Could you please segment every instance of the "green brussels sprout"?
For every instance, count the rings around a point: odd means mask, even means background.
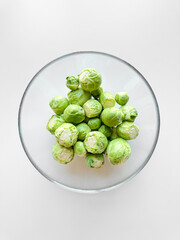
[[[92,118],[94,119],[90,119],[88,122],[88,126],[89,126],[91,130],[98,130],[96,129],[100,128],[101,124],[101,120],[98,118]]]
[[[128,92],[119,92],[115,95],[115,99],[116,101],[119,105],[124,105],[128,102],[129,98],[128,94],[126,93]]]
[[[110,137],[112,133],[112,132],[111,128],[105,125],[101,125],[101,127],[97,130],[102,133],[107,137]]]
[[[69,104],[69,103],[68,99],[62,96],[56,96],[54,97],[53,97],[49,103],[49,105],[55,113],[55,114],[59,115],[63,113],[66,108]]]
[[[94,168],[101,168],[102,165],[104,165],[104,158],[103,154],[95,154],[87,153],[86,158],[86,163],[89,167]]]
[[[125,105],[121,107],[120,108],[120,109],[124,115],[123,117],[123,121],[129,121],[134,122],[134,121],[138,114],[137,110],[133,107],[131,106]]]
[[[94,154],[99,154],[103,152],[106,148],[108,143],[106,136],[100,132],[96,131],[91,131],[93,132],[89,132],[86,136],[85,141],[84,139],[84,144],[87,151]]]
[[[70,105],[65,109],[64,114],[64,118],[66,122],[70,123],[77,124],[81,122],[85,119],[85,114],[84,110],[81,106],[73,104]]]
[[[74,90],[78,89],[79,84],[79,80],[73,76],[70,76],[66,77],[66,86],[70,89],[74,91]]]
[[[107,108],[114,107],[115,105],[115,98],[113,94],[108,92],[105,92],[101,93],[101,94],[99,98],[99,100],[102,105],[104,109]]]
[[[121,112],[122,117],[122,121],[124,121],[124,117],[125,115],[123,111],[121,110],[121,106],[119,109]]]
[[[54,115],[49,119],[49,120],[46,126],[47,130],[51,132],[53,135],[55,131],[55,130],[64,123],[65,123],[65,121],[63,117],[64,116]]]
[[[74,153],[79,156],[81,157],[85,156],[87,152],[85,148],[84,143],[80,141],[77,141],[74,146]]]
[[[76,127],[78,131],[78,139],[84,141],[84,140],[86,136],[91,130],[89,126],[85,123],[81,123],[76,126]]]
[[[97,100],[91,99],[87,101],[83,106],[85,113],[86,116],[90,118],[96,117],[100,114],[102,110],[102,106],[101,105]]]
[[[72,161],[73,157],[74,157],[74,153],[72,148],[67,148],[62,146],[57,143],[53,146],[52,152],[54,159],[58,161],[58,162],[62,164],[66,164]]]
[[[122,115],[121,111],[117,108],[116,107],[112,107],[110,108],[106,108],[102,111],[101,115],[101,119],[103,123],[109,127],[113,127],[116,126],[122,122]]]
[[[114,127],[112,129],[111,137],[110,135],[110,140],[114,140],[114,139],[118,138],[117,129],[118,128]]]
[[[81,88],[77,88],[79,89],[72,91],[67,94],[69,101],[72,104],[76,104],[82,106],[83,106],[83,104],[91,98],[91,94],[90,93],[85,91]]]
[[[73,124],[69,123],[63,123],[60,127],[56,129],[55,134],[56,137],[59,144],[63,146],[68,148],[69,147],[73,146],[76,142],[78,138],[78,131],[77,129]]]
[[[124,163],[130,156],[131,154],[131,149],[129,143],[125,140],[121,138],[117,138],[113,140],[108,144],[107,150],[108,158],[113,165],[116,165]]]
[[[104,88],[100,87],[98,89],[91,92],[92,96],[97,99],[98,97],[99,99],[100,94],[103,93],[103,89]]]
[[[84,123],[85,121],[85,123],[89,123],[88,122],[90,118],[89,118],[85,115]]]
[[[108,140],[108,143],[106,148],[104,152],[104,154],[107,158],[108,155],[107,154],[107,149],[110,142],[110,140]]]
[[[101,84],[101,77],[100,73],[96,70],[92,68],[88,68],[83,70],[82,70],[78,76],[79,77],[79,81],[81,85],[82,88],[86,91],[91,92],[98,89]]]
[[[135,124],[131,122],[126,121],[122,123],[117,127],[117,132],[118,136],[124,139],[129,140],[135,139],[139,134],[139,129]]]

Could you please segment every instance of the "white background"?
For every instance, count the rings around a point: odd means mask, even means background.
[[[0,148],[1,152],[0,165],[0,240],[30,240],[69,239],[88,240],[92,239],[155,240],[180,240],[180,234],[180,105],[180,2],[176,0],[112,0],[108,1],[98,0],[88,1],[84,0],[18,1],[0,1],[0,109],[1,113],[0,124]],[[25,155],[18,136],[17,121],[18,108],[23,93],[28,83],[38,70],[50,61],[62,55],[79,50],[90,50],[106,52],[117,56],[127,61],[136,67],[146,78],[152,87],[157,97],[159,104],[161,116],[161,128],[159,140],[154,153],[146,167],[132,180],[116,190],[93,195],[88,195],[71,192],[63,189],[48,181],[36,171]]]

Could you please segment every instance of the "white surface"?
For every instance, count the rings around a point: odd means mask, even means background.
[[[0,90],[1,128],[0,195],[0,239],[7,240],[16,240],[83,239],[128,239],[149,240],[153,239],[174,240],[180,239],[180,231],[179,227],[180,217],[180,149],[179,144],[180,120],[180,83],[179,79],[180,73],[179,63],[180,59],[180,30],[179,26],[180,18],[180,4],[178,0],[120,1],[85,1],[81,0],[71,1],[1,1],[0,0],[0,77],[1,85]],[[116,190],[95,195],[86,195],[69,192],[51,183],[39,174],[30,163],[22,149],[18,135],[17,126],[17,113],[21,97],[26,86],[35,73],[48,62],[64,54],[79,50],[94,50],[106,52],[120,57],[135,66],[147,79],[154,90],[158,100],[161,114],[161,128],[159,141],[156,149],[149,163],[134,179]]]

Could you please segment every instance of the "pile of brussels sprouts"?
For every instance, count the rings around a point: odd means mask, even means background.
[[[47,124],[47,128],[51,133],[55,135],[57,142],[53,147],[52,152],[54,159],[63,164],[66,164],[72,161],[75,154],[81,157],[85,156],[87,165],[93,168],[100,168],[104,163],[104,153],[113,165],[124,163],[131,156],[131,149],[127,140],[135,139],[139,133],[139,128],[133,123],[138,114],[136,109],[134,107],[126,105],[129,99],[127,92],[118,92],[115,96],[111,93],[107,92],[103,92],[101,85],[101,75],[97,70],[90,68],[81,71],[77,78],[72,76],[66,78],[66,85],[71,91],[67,94],[68,99],[62,96],[53,97],[49,104],[56,115],[53,115],[49,120]],[[120,105],[120,108],[115,107],[115,102]]]

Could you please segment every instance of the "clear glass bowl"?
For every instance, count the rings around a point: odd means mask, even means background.
[[[36,169],[45,177],[51,181],[66,188],[82,192],[98,192],[104,190],[111,189],[120,185],[135,176],[146,164],[150,158],[155,148],[158,139],[160,124],[160,116],[157,101],[152,89],[143,76],[132,66],[128,63],[114,56],[104,53],[87,51],[89,52],[77,52],[65,55],[51,62],[44,67],[36,74],[28,85],[24,93],[20,104],[18,121],[20,138],[25,152],[27,156]],[[51,98],[57,95],[61,95],[66,96],[69,90],[66,86],[66,76],[76,75],[83,69],[89,67],[97,69],[102,75],[102,86],[104,90],[115,94],[119,91],[124,91],[128,92],[130,99],[128,104],[137,108],[139,114],[135,122],[140,127],[140,133],[137,139],[129,141],[132,149],[132,154],[129,160],[125,164],[113,166],[106,157],[104,166],[99,169],[92,169],[85,165],[85,158],[80,158],[76,156],[72,162],[66,165],[60,164],[52,158],[52,147],[56,142],[55,137],[46,130],[46,123],[53,113],[49,106],[49,102]]]

